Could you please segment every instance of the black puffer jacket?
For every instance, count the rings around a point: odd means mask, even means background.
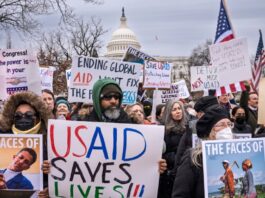
[[[174,183],[173,188],[172,194],[172,198],[204,198],[204,184],[203,173],[203,169],[202,167],[198,167],[193,164],[191,160],[191,150],[188,150],[183,157],[180,165],[177,172]],[[202,157],[201,155],[200,158]]]

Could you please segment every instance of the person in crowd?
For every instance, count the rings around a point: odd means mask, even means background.
[[[162,119],[165,108],[165,104],[160,104],[156,106],[156,124],[161,125],[162,123]]]
[[[55,102],[56,104],[55,109],[56,107],[56,119],[58,119],[71,120],[70,111],[71,109],[70,104],[65,97],[60,97],[62,96],[58,97],[57,97]]]
[[[144,108],[143,110],[143,105],[139,103],[137,103],[135,104],[126,106],[125,111],[132,120],[133,123],[140,124],[151,124],[151,122],[146,119],[145,120]]]
[[[235,195],[234,179],[234,175],[232,171],[231,167],[229,167],[230,162],[228,160],[224,160],[222,163],[225,170],[225,171],[224,175],[220,177],[220,179],[225,185],[225,190],[224,188],[225,195],[224,193],[224,198],[233,198]]]
[[[42,96],[41,96],[44,102],[45,102],[49,109],[52,113],[52,114],[55,118],[55,99],[54,95],[52,91],[47,89],[43,89],[42,92]]]
[[[47,129],[48,119],[53,117],[47,105],[43,102],[42,98],[33,92],[28,91],[26,92],[22,92],[11,95],[7,101],[6,101],[0,121],[0,133],[19,134],[43,134],[43,159],[46,160],[47,158],[47,144],[46,140],[47,134]],[[46,197],[47,193],[47,187],[45,190],[39,193],[39,197]],[[47,177],[44,177],[44,187],[48,186]]]
[[[182,156],[183,156],[186,151],[187,150],[192,147],[192,133],[196,134],[196,124],[199,118],[203,116],[205,113],[211,109],[216,107],[220,105],[219,104],[216,97],[214,96],[206,96],[201,98],[195,103],[194,108],[196,112],[196,119],[189,120],[189,130],[186,131],[181,138],[177,151],[177,153],[175,159],[174,172],[175,174],[177,170],[179,165],[180,165]]]
[[[246,122],[251,126],[252,130],[252,136],[255,136],[257,128],[259,127],[257,123],[258,115],[258,95],[254,92],[250,92],[250,85],[247,83],[245,83],[246,90],[241,93],[240,101],[240,105],[243,109],[244,108],[246,116]]]
[[[164,140],[166,144],[166,151],[163,155],[162,158],[166,160],[168,171],[163,174],[162,174],[160,178],[159,189],[158,197],[164,197],[162,198],[171,197],[171,193],[174,179],[173,167],[174,168],[175,157],[180,140],[182,136],[188,129],[186,113],[184,107],[183,103],[177,100],[170,100],[166,103],[165,110],[163,116],[163,123],[165,126],[165,135]]]
[[[83,103],[80,109],[79,108],[77,119],[79,121],[86,120],[87,116],[88,117],[92,110],[91,106],[94,107],[90,104],[88,104],[84,103],[84,105]]]
[[[148,117],[151,115],[152,109],[152,99],[148,98],[146,98],[142,103],[145,116]]]
[[[78,113],[81,108],[83,104],[84,103],[79,102],[77,103],[72,103],[71,106],[70,119],[73,120],[79,120],[78,115]]]
[[[229,116],[230,118],[230,113],[232,109],[233,109],[235,105],[231,103],[230,102],[230,95],[228,94],[223,94],[220,96],[218,96],[218,100],[219,104],[225,108],[227,112],[227,113]]]
[[[245,173],[242,183],[243,183],[243,188],[241,193],[244,197],[245,198],[256,198],[257,196],[256,188],[255,188],[253,175],[250,169],[252,169],[252,164],[251,160],[247,159],[245,159],[242,163],[242,168]]]
[[[33,189],[33,186],[30,180],[24,176],[22,172],[29,169],[36,161],[37,159],[37,155],[34,149],[28,148],[23,148],[15,155],[14,156],[12,161],[5,170],[0,170],[0,189]]]
[[[239,133],[252,134],[252,130],[250,126],[251,125],[248,125],[246,121],[246,117],[244,108],[238,106],[232,109],[232,119],[234,122],[234,126],[232,130],[233,133]]]
[[[87,121],[107,122],[124,123],[131,123],[131,119],[130,119],[125,111],[121,107],[123,94],[121,89],[120,87],[114,80],[110,79],[100,79],[94,84],[92,92],[93,105],[93,109],[89,116],[88,117]]]
[[[178,168],[173,187],[172,198],[204,198],[204,184],[203,175],[202,154],[202,150],[201,143],[194,148],[187,150],[183,157],[180,165]],[[204,140],[211,140],[232,139],[233,135],[231,130],[233,123],[229,119],[227,112],[223,107],[218,106],[211,109],[204,114],[197,122],[196,129],[198,137]]]

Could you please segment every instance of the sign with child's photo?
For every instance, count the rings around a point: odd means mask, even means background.
[[[202,141],[203,160],[204,180],[204,189],[206,198],[223,197],[265,197],[265,149],[265,138],[254,138],[250,139],[223,140],[207,141]]]
[[[51,197],[147,197],[156,197],[158,188],[159,178],[159,167],[158,162],[162,154],[164,131],[163,126],[149,125],[107,123],[89,122],[54,120],[49,120],[48,131],[48,154],[51,165],[51,171],[49,175],[49,192]]]
[[[41,168],[42,160],[42,135],[28,135],[0,134],[0,154],[1,158],[0,163],[0,197],[13,197],[19,192],[23,191],[23,193],[28,195],[32,194],[36,191],[43,189],[43,180]]]

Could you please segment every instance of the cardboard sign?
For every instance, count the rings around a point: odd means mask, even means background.
[[[3,189],[3,191],[8,191],[9,197],[16,195],[17,191],[25,191],[26,194],[31,194],[35,191],[43,189],[43,180],[41,166],[43,162],[42,153],[43,155],[42,139],[42,135],[28,135],[30,134],[23,135],[5,134],[0,134],[0,154],[1,158],[0,163],[0,172],[4,177],[7,185],[7,189]],[[19,160],[24,159],[28,160],[33,159],[33,155],[36,155],[36,161],[31,164],[29,168],[25,167],[25,163],[19,162]],[[9,171],[13,171],[18,173],[15,177],[10,177]],[[0,195],[4,195],[5,193],[0,190]],[[22,181],[19,186],[17,183],[19,181]]]
[[[149,61],[145,61],[144,74],[144,82],[143,86],[144,88],[165,89],[170,89],[171,85],[171,73],[172,65],[168,63],[157,62]]]
[[[251,139],[223,140],[207,141],[202,141],[202,146],[204,182],[204,190],[206,198],[211,197],[224,197],[225,190],[228,194],[230,189],[234,189],[234,193],[235,197],[243,197],[247,195],[253,194],[250,192],[257,191],[257,197],[264,195],[265,177],[265,165],[264,167],[265,159],[265,138],[253,138]],[[243,169],[242,164],[247,158],[249,160],[248,165],[252,164],[251,168],[248,169],[248,173]],[[225,161],[229,163],[229,172],[228,174],[223,163]]]
[[[49,176],[49,191],[51,197],[57,197],[61,196],[66,197],[156,197],[158,188],[159,179],[158,162],[161,157],[163,145],[164,130],[164,126],[129,124],[86,122],[55,120],[49,120],[48,131],[48,154],[52,167]]]
[[[116,81],[120,86],[123,92],[123,104],[133,104],[136,102],[139,79],[139,76],[141,65],[136,63],[116,61],[107,59],[94,58],[81,56],[75,56],[73,59],[73,64],[71,69],[70,86],[68,90],[68,102],[79,102],[92,103],[92,91],[94,83],[99,79],[110,78]]]
[[[30,91],[34,92],[39,95],[41,94],[41,81],[38,62],[36,55],[33,55],[33,53],[27,50],[3,49],[0,52],[0,84],[1,82],[0,91],[0,99],[4,100],[8,98],[8,96],[13,94],[17,92],[26,91]]]
[[[190,67],[191,77],[191,91],[198,91],[212,89],[216,89],[220,87],[219,76],[218,68],[214,66],[192,66],[194,67]]]
[[[210,53],[212,65],[218,67],[219,79],[219,84],[220,86],[224,86],[238,82],[251,79],[251,66],[249,57],[247,41],[245,37],[240,39],[233,39],[229,41],[216,44],[209,46]]]
[[[55,67],[49,66],[51,67],[46,68],[40,67],[39,70],[40,68],[41,84],[41,88],[42,90],[45,89],[51,90],[53,93],[53,74],[55,70]]]
[[[259,84],[259,95],[258,112],[258,124],[262,124],[265,125],[265,78],[261,78]]]

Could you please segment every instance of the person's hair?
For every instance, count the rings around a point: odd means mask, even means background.
[[[250,97],[250,96],[256,94],[254,95],[259,95],[255,92],[250,92],[248,98],[249,101]]]
[[[187,118],[183,103],[177,100],[170,100],[168,101],[167,101],[162,119],[163,124],[165,125],[166,131],[166,132],[170,132],[171,129],[175,127],[177,127],[182,131],[186,129],[187,119]],[[172,109],[175,103],[177,103],[179,104],[182,111],[182,117],[180,121],[177,121],[173,120],[171,115]]]
[[[135,106],[138,105],[136,106],[140,106],[143,112],[144,115],[144,109],[142,104],[138,102],[136,103],[131,105],[127,105],[124,110],[125,110],[125,112],[129,115],[131,113],[131,109]]]
[[[202,167],[202,147],[201,143],[199,144],[194,148],[191,151],[191,160],[193,164],[197,167]]]
[[[48,89],[44,89],[40,92],[45,93],[46,93],[52,96],[54,103],[55,101],[55,97],[52,91]]]
[[[233,108],[231,113],[233,117],[234,115],[235,117],[235,115],[239,109],[243,109],[245,113],[245,111],[244,108],[239,106],[237,106]]]
[[[160,104],[156,106],[156,119],[159,115],[160,117],[161,112],[163,108],[164,106],[165,108],[165,104]]]
[[[22,148],[17,154],[17,155],[24,151],[29,153],[32,157],[32,160],[31,165],[36,162],[37,158],[37,155],[34,149],[30,148],[25,147],[27,148]]]

